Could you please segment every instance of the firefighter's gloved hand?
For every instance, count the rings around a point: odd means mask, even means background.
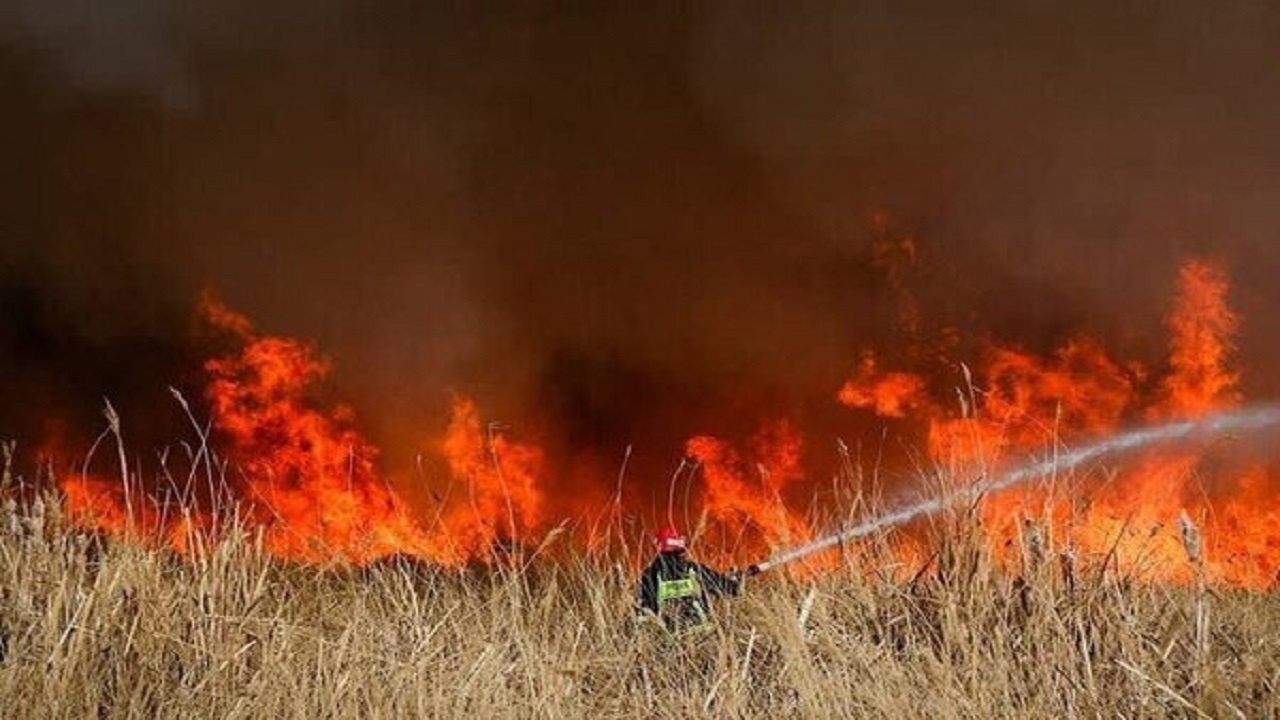
[[[757,575],[759,571],[754,565],[744,569],[733,568],[727,575],[735,585],[741,587],[746,577]]]

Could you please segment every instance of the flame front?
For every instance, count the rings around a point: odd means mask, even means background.
[[[292,339],[258,335],[248,319],[206,294],[199,308],[202,321],[229,340],[235,351],[205,363],[209,380],[205,392],[223,472],[215,489],[201,496],[198,484],[172,506],[136,489],[135,477],[112,483],[90,474],[71,474],[61,483],[69,511],[82,522],[110,532],[160,539],[178,550],[186,549],[191,528],[215,528],[215,515],[234,512],[249,529],[261,533],[265,549],[280,558],[307,563],[363,564],[400,554],[446,565],[491,558],[495,542],[526,536],[543,523],[537,477],[542,456],[538,448],[509,442],[500,432],[483,433],[474,402],[459,396],[448,432],[440,444],[452,476],[449,484],[466,487],[465,497],[442,500],[437,520],[427,526],[378,471],[379,450],[356,428],[354,411],[345,406],[326,408],[310,394],[330,372],[330,364],[305,344]]]
[[[1229,284],[1220,267],[1195,259],[1182,267],[1172,308],[1165,323],[1170,332],[1168,370],[1150,391],[1144,368],[1116,361],[1097,341],[1080,335],[1046,358],[1012,347],[990,346],[970,388],[962,393],[956,412],[927,394],[928,380],[919,374],[879,371],[872,359],[864,360],[859,371],[837,394],[841,403],[889,418],[909,417],[922,427],[932,459],[955,477],[980,478],[1008,459],[1052,451],[1059,443],[1110,434],[1134,419],[1161,420],[1200,417],[1240,405],[1239,374],[1232,366],[1233,341],[1240,322],[1227,303]],[[1273,585],[1280,562],[1280,517],[1261,499],[1275,497],[1274,472],[1268,467],[1238,463],[1214,448],[1164,448],[1118,463],[1113,477],[1050,478],[1046,485],[1008,490],[984,502],[982,519],[992,548],[1010,562],[1025,544],[1027,527],[1046,520],[1050,534],[1071,551],[1116,563],[1126,571],[1174,582],[1189,582],[1201,568],[1216,580],[1251,588]],[[1204,529],[1205,547],[1193,556],[1177,529],[1184,514]]]
[[[205,393],[218,431],[226,440],[223,452],[239,470],[237,495],[255,525],[264,529],[266,546],[281,557],[318,563],[339,555],[357,563],[396,552],[430,553],[430,546],[399,500],[374,470],[378,451],[353,427],[354,415],[345,407],[326,414],[306,401],[306,391],[330,372],[329,365],[304,345],[294,340],[253,335],[249,321],[209,299],[203,313],[210,323],[231,335],[244,348],[237,354],[208,361],[205,367],[211,378]]]
[[[427,450],[439,458],[440,477],[426,479],[430,506],[410,505],[379,467],[380,450],[359,431],[352,409],[320,402],[315,392],[332,367],[305,342],[259,334],[247,318],[206,296],[199,314],[231,350],[206,362],[205,402],[212,420],[212,453],[203,459],[217,483],[173,483],[172,493],[153,486],[144,493],[141,479],[122,465],[123,482],[108,482],[105,474],[72,473],[61,481],[68,509],[80,521],[110,532],[155,538],[183,552],[190,549],[194,531],[211,530],[230,512],[257,534],[271,554],[297,562],[359,564],[398,554],[445,565],[491,561],[531,545],[564,520],[609,514],[573,493],[552,492],[546,453],[536,444],[513,440],[466,396],[455,396],[447,429]],[[1105,437],[1130,424],[1202,417],[1241,404],[1240,375],[1231,362],[1239,320],[1226,301],[1231,287],[1220,267],[1196,259],[1183,265],[1167,319],[1169,359],[1156,370],[1115,358],[1097,339],[1080,333],[1043,357],[1012,345],[989,344],[975,367],[958,378],[884,367],[877,352],[867,351],[836,395],[841,404],[914,431],[944,475],[962,482],[988,476],[1009,462],[1052,452],[1059,444]],[[1265,462],[1241,460],[1219,446],[1158,448],[1115,461],[1113,474],[1084,473],[1002,492],[983,503],[981,521],[996,556],[1013,564],[1030,541],[1041,551],[1045,542],[1154,579],[1185,582],[1197,577],[1248,587],[1270,586],[1280,563],[1280,512],[1269,509],[1277,491],[1275,469]],[[767,424],[744,444],[703,433],[685,443],[687,476],[673,478],[665,513],[681,510],[706,556],[743,561],[816,537],[812,518],[795,510],[813,499],[815,484],[805,475],[804,438],[796,424],[784,419]],[[918,346],[922,319],[898,264],[917,262],[914,243],[897,243],[876,261],[889,267],[895,296],[907,305],[905,338]],[[910,351],[897,353],[920,364],[934,353]],[[1178,528],[1197,527],[1194,552]],[[673,491],[681,478],[689,484],[679,498]],[[817,558],[810,567],[826,566],[832,558]]]

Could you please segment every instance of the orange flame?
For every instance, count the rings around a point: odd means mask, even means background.
[[[544,523],[543,498],[537,483],[543,459],[540,448],[511,442],[493,430],[483,431],[476,405],[464,396],[454,400],[451,420],[443,445],[443,452],[453,476],[467,484],[467,501],[455,507],[444,521],[451,541],[470,555],[477,556],[497,546],[500,541],[514,542],[527,536]]]
[[[205,394],[219,458],[227,462],[216,493],[143,491],[136,473],[116,483],[88,473],[68,475],[62,483],[68,510],[79,522],[110,532],[154,539],[182,551],[190,550],[192,531],[218,527],[226,498],[272,554],[295,562],[364,564],[394,554],[450,565],[495,559],[495,553],[521,548],[560,518],[598,516],[585,500],[552,492],[545,484],[547,458],[538,446],[512,440],[494,424],[486,424],[473,400],[456,396],[445,435],[432,444],[447,477],[430,480],[434,507],[410,508],[379,468],[380,451],[359,431],[352,410],[324,402],[315,394],[332,367],[305,342],[259,334],[249,319],[208,296],[199,314],[233,349],[207,362]],[[869,351],[836,395],[842,404],[917,430],[934,461],[960,480],[987,476],[1002,464],[1085,438],[1104,437],[1133,422],[1199,416],[1240,404],[1240,375],[1231,362],[1239,320],[1227,303],[1230,286],[1222,269],[1198,259],[1182,267],[1166,325],[1170,333],[1167,371],[1150,381],[1143,366],[1115,359],[1098,340],[1080,334],[1044,357],[1013,346],[990,345],[955,396],[938,396],[936,390],[955,384],[919,373],[884,369]],[[1052,543],[1120,570],[1180,583],[1200,577],[1255,588],[1273,584],[1280,561],[1280,513],[1271,509],[1280,479],[1272,466],[1236,462],[1216,447],[1160,448],[1120,460],[1112,473],[1053,478],[1038,486],[1003,492],[985,502],[982,519],[993,553],[1004,562],[1016,565],[1027,528],[1041,522]],[[811,539],[815,530],[788,503],[788,497],[813,487],[803,476],[803,436],[789,421],[769,424],[742,448],[709,434],[690,438],[685,449],[702,470],[693,508],[701,511],[710,554],[741,560]],[[915,267],[914,242],[883,240],[886,267]],[[1178,527],[1183,516],[1203,531],[1204,544],[1190,554]],[[920,328],[905,280],[897,276],[894,291],[912,304],[908,335]],[[904,353],[922,363],[925,353]]]
[[[874,353],[867,352],[864,356],[857,376],[844,383],[838,394],[838,401],[849,407],[873,410],[878,416],[889,418],[905,418],[909,410],[921,408],[929,404],[924,380],[917,375],[903,372],[878,372]]]
[[[1186,263],[1180,270],[1178,292],[1175,305],[1166,322],[1172,335],[1170,364],[1171,372],[1162,384],[1161,402],[1153,410],[1153,416],[1178,417],[1197,417],[1216,410],[1237,405],[1241,399],[1238,391],[1239,375],[1230,365],[1234,337],[1240,321],[1225,302],[1229,284],[1222,270],[1206,262],[1197,260]]]
[[[353,426],[353,413],[345,406],[326,413],[307,399],[307,391],[330,372],[330,364],[297,340],[253,335],[251,322],[208,297],[201,310],[212,325],[231,334],[245,346],[239,354],[207,361],[206,368],[211,378],[205,393],[217,430],[227,439],[226,455],[243,472],[243,498],[254,522],[265,529],[266,547],[281,557],[317,563],[339,557],[358,564],[398,552],[432,557],[431,545],[397,496],[374,469],[378,451]]]
[[[524,535],[538,528],[543,520],[537,480],[542,454],[536,447],[513,443],[497,432],[482,436],[477,409],[472,401],[459,397],[443,450],[453,476],[470,484],[469,502],[453,503],[439,512],[439,521],[427,529],[376,468],[379,451],[354,426],[354,413],[345,406],[326,408],[310,394],[330,372],[330,364],[305,344],[292,339],[257,335],[250,321],[207,294],[199,305],[202,320],[234,341],[237,351],[205,362],[209,379],[205,393],[221,455],[233,470],[225,489],[240,519],[262,536],[265,548],[277,557],[300,562],[365,564],[390,555],[406,555],[446,564],[488,559],[499,537]],[[85,474],[71,474],[61,484],[70,514],[82,523],[111,533],[157,539],[181,551],[186,549],[189,527],[213,527],[217,501],[206,498],[204,507],[190,503],[167,513],[157,497]],[[511,518],[507,530],[498,530],[498,518]]]
[[[1118,363],[1094,340],[1079,336],[1045,359],[1011,347],[994,347],[987,352],[972,391],[962,393],[959,414],[925,395],[925,378],[908,373],[879,371],[869,358],[837,394],[842,403],[890,418],[908,416],[924,423],[931,456],[961,476],[978,476],[1008,456],[1024,456],[1076,438],[1107,435],[1138,415],[1154,419],[1201,416],[1239,404],[1239,373],[1229,364],[1239,320],[1225,301],[1230,286],[1220,267],[1195,259],[1180,270],[1174,302],[1166,323],[1171,333],[1169,371],[1148,399],[1141,395],[1144,372],[1138,365]],[[1025,518],[1047,518],[1051,535],[1080,554],[1109,558],[1127,572],[1138,571],[1172,582],[1188,582],[1202,569],[1211,579],[1260,588],[1274,583],[1280,560],[1280,525],[1265,504],[1242,502],[1245,496],[1266,497],[1274,483],[1266,468],[1252,468],[1240,475],[1228,467],[1211,467],[1211,449],[1157,449],[1136,460],[1127,461],[1103,484],[1063,478],[1046,486],[1006,491],[984,503],[984,524],[995,552],[1010,561]],[[1202,524],[1209,545],[1194,563],[1178,529],[1182,513]]]
[[[750,443],[756,472],[754,479],[743,456],[729,443],[711,436],[697,436],[686,441],[686,454],[699,462],[705,482],[703,510],[712,524],[710,530],[718,535],[729,555],[741,557],[809,540],[811,533],[806,523],[786,506],[783,495],[787,488],[802,477],[800,466],[801,438],[789,422],[780,421],[762,429]],[[743,533],[749,528],[754,536],[745,538]]]

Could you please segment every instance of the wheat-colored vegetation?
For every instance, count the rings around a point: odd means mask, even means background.
[[[293,566],[269,558],[244,533],[181,557],[139,543],[107,539],[75,529],[60,516],[55,495],[4,504],[0,527],[0,715],[7,718],[242,717],[876,717],[1276,717],[1280,676],[1280,605],[1275,594],[1142,585],[1108,569],[1075,566],[1031,541],[1023,571],[995,570],[961,516],[939,525],[935,555],[923,573],[875,573],[879,544],[872,542],[842,570],[805,579],[776,575],[759,578],[736,600],[718,602],[716,632],[677,643],[633,616],[631,564],[571,553],[524,566],[441,570],[402,561],[346,570]]]

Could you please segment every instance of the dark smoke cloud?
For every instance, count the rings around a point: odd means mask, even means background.
[[[152,0],[121,0],[105,3],[88,0],[17,0],[0,14],[7,28],[10,42],[30,44],[50,50],[67,80],[88,91],[136,90],[154,94],[172,103],[190,102],[191,85],[181,61],[180,39],[175,36],[176,5]]]
[[[17,141],[0,192],[4,321],[0,367],[11,386],[0,432],[16,433],[48,395],[95,413],[98,395],[150,397],[163,406],[167,383],[193,383],[189,313],[198,289],[211,284],[270,331],[312,338],[338,361],[337,391],[354,399],[382,441],[402,457],[440,427],[449,388],[475,394],[491,413],[607,454],[635,441],[666,463],[681,435],[698,431],[746,432],[764,414],[792,412],[831,432],[852,430],[829,398],[864,346],[895,343],[895,292],[870,262],[871,214],[884,209],[919,238],[927,267],[911,281],[931,322],[1046,347],[1086,325],[1132,356],[1159,358],[1159,326],[1177,261],[1189,253],[1221,257],[1240,284],[1235,300],[1247,319],[1241,350],[1249,368],[1267,368],[1280,330],[1276,194],[1280,178],[1280,65],[1274,55],[1280,15],[1269,2],[1065,6],[1049,3],[963,12],[946,3],[716,4],[658,9],[485,7],[400,3],[204,3],[199,10],[140,0],[23,2],[1,13],[0,85],[9,101],[2,132]],[[1254,394],[1280,393],[1276,382],[1254,371]]]

